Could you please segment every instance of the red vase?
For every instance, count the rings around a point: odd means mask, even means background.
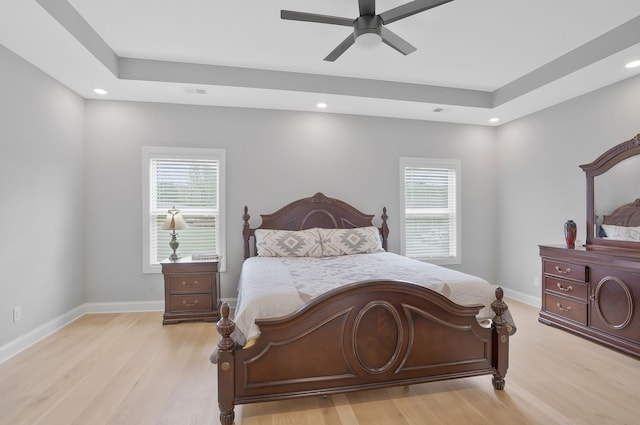
[[[576,223],[572,220],[567,220],[564,225],[564,231],[566,246],[570,248],[575,248],[575,243],[577,232],[577,228]]]

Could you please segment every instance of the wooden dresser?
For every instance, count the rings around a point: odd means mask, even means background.
[[[163,318],[163,324],[172,324],[184,321],[217,321],[220,317],[219,283],[218,274],[218,261],[209,261],[192,260],[190,256],[176,261],[164,260],[161,264],[165,287],[165,312]]]
[[[539,322],[554,325],[636,356],[640,356],[640,251],[626,249],[596,246],[568,248],[563,245],[556,246],[540,246],[540,253],[542,260],[542,306],[539,315]]]

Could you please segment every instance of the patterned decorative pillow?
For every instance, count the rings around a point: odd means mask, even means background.
[[[352,254],[382,252],[383,250],[379,230],[375,226],[346,229],[318,229],[321,239],[323,256],[335,256]]]
[[[612,225],[603,224],[602,227],[606,233],[606,237],[610,239],[632,241],[640,241],[640,227],[631,227]]]
[[[257,252],[258,256],[269,257],[318,257],[322,256],[322,251],[318,229],[312,229],[296,231],[261,229],[256,229],[255,233]]]

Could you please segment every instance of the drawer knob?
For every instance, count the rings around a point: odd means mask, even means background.
[[[197,299],[192,302],[188,302],[185,300],[184,299],[182,303],[187,307],[192,307],[197,305],[198,304],[198,300]]]
[[[569,286],[565,288],[560,282],[557,282],[557,287],[560,291],[569,292],[573,290],[573,288],[570,284]]]
[[[192,281],[182,281],[182,285],[184,286],[191,287],[196,286],[198,283],[198,281],[196,280]]]
[[[570,312],[571,310],[571,306],[563,307],[561,303],[558,303],[556,304],[559,309],[564,312]]]
[[[556,273],[557,272],[561,274],[569,274],[571,272],[571,268],[569,267],[565,268],[567,269],[562,269],[558,266],[555,266]]]

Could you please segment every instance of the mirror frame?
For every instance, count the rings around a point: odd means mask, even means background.
[[[595,207],[594,178],[610,170],[612,167],[626,159],[640,154],[640,133],[633,138],[619,144],[608,150],[591,163],[580,166],[586,174],[587,201],[586,208],[586,236],[586,244],[612,247],[636,249],[640,250],[640,242],[612,240],[608,239],[595,237]]]

